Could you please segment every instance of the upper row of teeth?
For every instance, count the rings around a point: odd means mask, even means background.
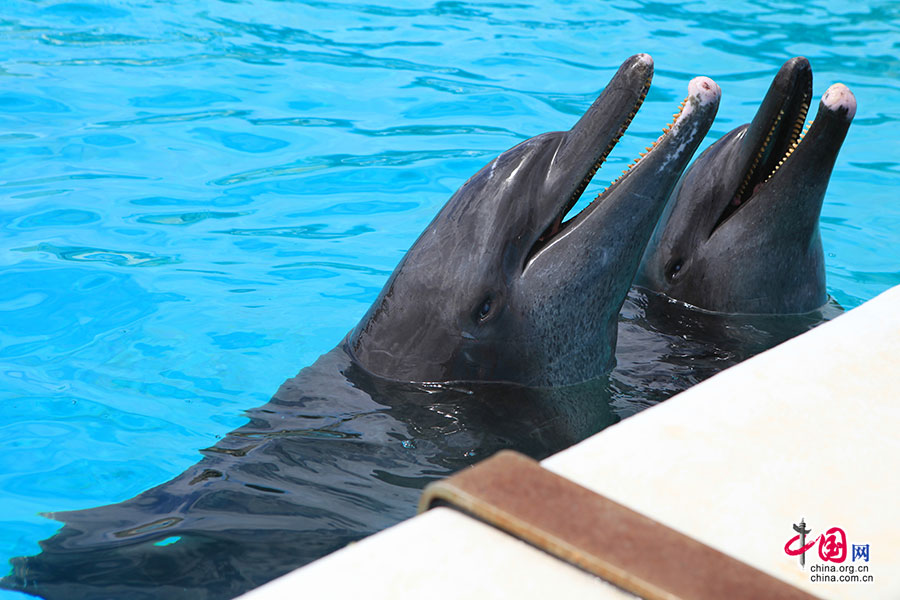
[[[797,148],[804,137],[809,130],[811,123],[806,121],[805,118],[809,107],[809,103],[803,103],[800,114],[792,132],[793,142],[785,154],[771,172],[762,183],[768,182],[778,170],[787,160]]]
[[[573,194],[570,203],[574,204],[584,191],[600,167],[624,134],[646,97],[649,91],[649,80],[645,85],[639,99],[635,104],[631,113],[628,118],[624,121],[619,130],[610,142],[607,148],[584,178]]]
[[[622,174],[626,173],[633,165],[638,163],[642,159],[656,146],[671,129],[682,113],[687,101],[687,97],[679,104],[679,110],[672,115],[672,121],[663,128],[662,133],[651,145],[646,147],[644,153],[639,153],[639,157],[635,159],[632,164]]]
[[[688,99],[686,97],[679,106],[679,110],[672,115],[672,121],[662,129],[662,133],[651,145],[646,147],[644,152],[639,153],[639,156],[633,160],[617,179],[612,182],[604,190],[599,193],[595,199],[598,198],[619,181],[636,165],[648,154],[652,151],[671,129],[683,111]]]
[[[781,110],[777,118],[768,132],[764,142],[760,147],[749,170],[736,195],[736,201],[740,201],[755,172],[760,161],[767,148],[772,136],[780,124],[784,114],[784,110]]]
[[[801,108],[800,113],[792,131],[792,136],[794,140],[790,147],[772,171],[765,179],[763,183],[767,182],[782,165],[799,145],[809,128],[810,124],[808,122],[802,132],[800,130],[804,125],[806,116],[809,106],[809,102],[804,102]],[[778,127],[784,115],[784,110],[781,110],[778,117],[768,133],[755,158],[750,168],[735,197],[739,202],[755,173],[758,165],[770,141],[772,136]]]

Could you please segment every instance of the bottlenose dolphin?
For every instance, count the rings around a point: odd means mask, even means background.
[[[650,233],[656,224],[664,201],[715,115],[720,92],[715,82],[701,77],[690,82],[688,98],[672,126],[642,158],[574,218],[563,220],[634,116],[648,88],[653,64],[645,54],[627,60],[596,102],[570,131],[541,134],[500,155],[466,182],[412,246],[350,338],[349,351],[358,363],[377,375],[408,381],[506,381],[532,386],[553,386],[589,380],[607,373],[613,367],[617,316]]]
[[[172,480],[116,505],[51,515],[66,524],[33,557],[16,558],[3,586],[51,598],[229,598],[413,514],[422,486],[503,448],[515,448],[541,459],[615,422],[603,377],[613,365],[617,316],[644,248],[668,196],[714,118],[721,91],[709,78],[694,78],[682,110],[650,151],[576,217],[564,219],[637,111],[649,87],[654,65],[647,54],[626,60],[601,95],[569,132],[539,135],[502,154],[465,183],[408,251],[369,311],[343,343],[283,384],[268,404],[248,412],[251,421],[203,452],[205,458]]]
[[[823,253],[818,221],[828,181],[838,153],[856,111],[855,97],[843,84],[832,85],[822,97],[815,120],[805,135],[801,133],[812,96],[812,71],[806,58],[796,56],[785,63],[777,74],[752,122],[731,131],[701,154],[683,176],[671,198],[644,255],[635,283],[697,307],[717,312],[781,314],[802,313],[822,307],[827,301]]]

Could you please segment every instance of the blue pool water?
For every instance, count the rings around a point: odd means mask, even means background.
[[[693,75],[711,75],[723,88],[723,101],[707,143],[749,119],[782,61],[802,53],[813,64],[815,95],[840,80],[856,93],[859,110],[835,168],[821,219],[830,294],[848,309],[900,282],[900,7],[894,2],[612,2],[517,0],[503,3],[397,0],[360,3],[334,1],[109,1],[99,2],[5,1],[0,16],[0,559],[39,552],[38,542],[59,526],[38,513],[89,507],[126,499],[179,473],[199,458],[198,451],[245,421],[241,411],[265,403],[281,382],[334,346],[365,311],[399,258],[451,193],[492,156],[535,133],[570,127],[627,55],[646,51],[656,59],[656,75],[647,102],[585,197],[603,188],[666,125]]]

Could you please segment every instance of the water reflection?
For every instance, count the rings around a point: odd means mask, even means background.
[[[251,421],[205,451],[203,460],[173,480],[119,504],[52,516],[66,523],[56,535],[42,543],[42,554],[14,560],[14,572],[2,585],[52,598],[87,598],[108,595],[133,598],[229,598],[362,537],[412,516],[423,486],[505,448],[514,448],[541,459],[619,420],[610,407],[604,380],[558,389],[534,389],[496,384],[422,387],[381,380],[360,370],[339,347],[284,383],[268,404],[248,412]]]

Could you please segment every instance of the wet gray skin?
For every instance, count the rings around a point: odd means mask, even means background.
[[[787,61],[777,74],[753,121],[728,133],[700,155],[682,178],[666,209],[646,251],[635,283],[670,297],[707,310],[732,313],[780,314],[804,313],[821,307],[827,301],[823,253],[818,221],[831,170],[856,110],[856,101],[850,90],[841,84],[832,85],[823,96],[815,121],[801,140],[801,133],[812,94],[812,74],[808,61],[800,56]]]
[[[691,81],[685,106],[674,124],[649,153],[572,220],[562,221],[633,117],[649,87],[654,64],[648,55],[637,55],[626,60],[599,97],[570,131],[542,134],[517,145],[480,170],[457,191],[407,253],[347,342],[350,354],[359,365],[379,376],[407,382],[501,381],[533,386],[552,386],[586,381],[607,373],[614,363],[616,320],[644,248],[672,188],[714,119],[720,95],[719,87],[707,77]]]

